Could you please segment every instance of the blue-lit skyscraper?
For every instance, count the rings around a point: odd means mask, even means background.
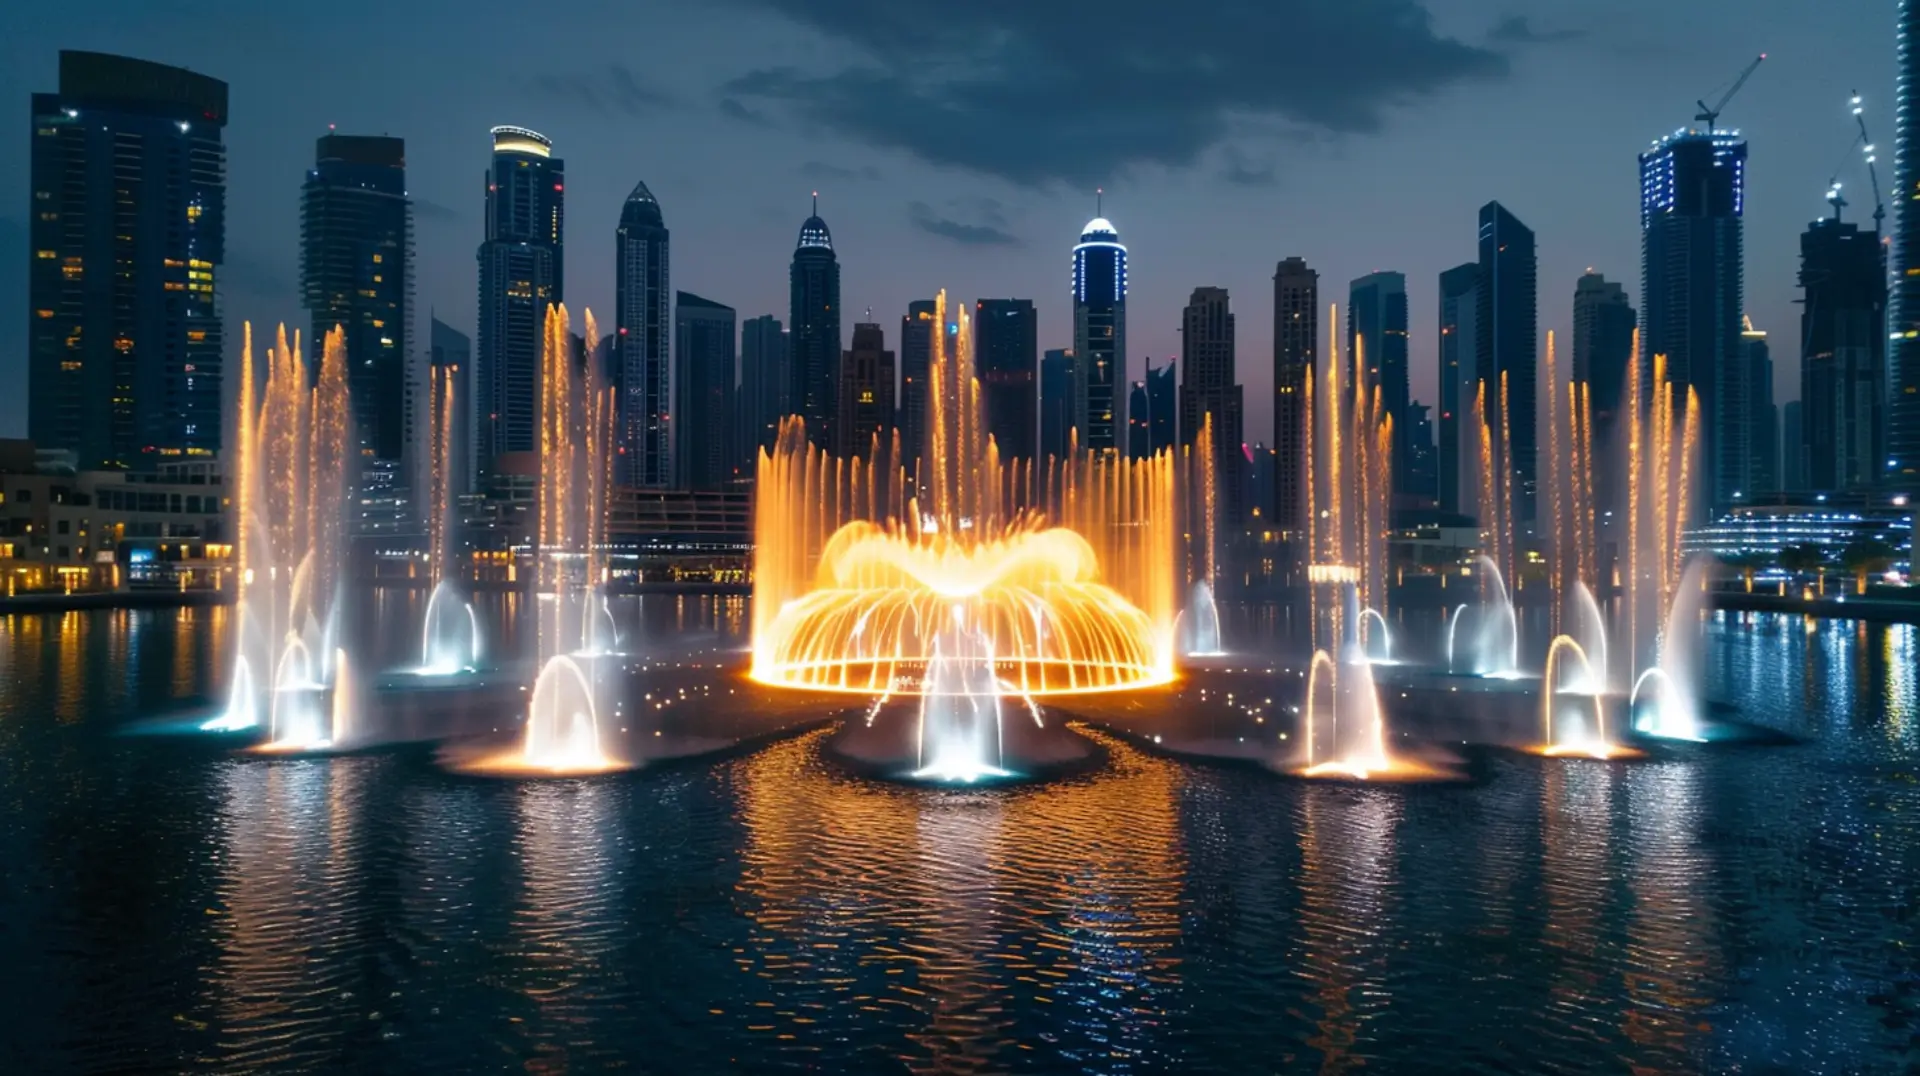
[[[1087,224],[1073,253],[1074,343],[1076,366],[1073,425],[1079,432],[1080,447],[1099,453],[1116,453],[1125,450],[1126,340],[1127,251],[1110,221],[1098,216]]]
[[[671,457],[673,420],[688,417],[675,410],[669,398],[670,310],[670,234],[664,223],[661,207],[644,182],[635,185],[623,207],[616,235],[616,326],[613,338],[612,369],[617,429],[616,482],[638,488],[666,488],[675,478]],[[698,416],[702,422],[712,423],[713,415]]]
[[[840,269],[827,225],[817,214],[817,198],[814,213],[803,223],[790,267],[790,319],[789,338],[791,379],[788,406],[804,419],[808,440],[827,450],[835,444],[832,427],[839,396],[835,382],[841,359]]]
[[[482,487],[495,472],[494,462],[502,453],[534,451],[537,447],[539,374],[548,306],[563,302],[564,161],[552,155],[551,140],[531,130],[503,125],[492,129],[493,155],[487,179],[486,238],[478,250],[479,273],[477,385],[480,418],[478,465]]]
[[[215,280],[224,257],[226,83],[179,68],[102,53],[61,51],[58,92],[33,94],[28,235],[28,430],[38,447],[74,452],[81,468],[147,469],[185,457],[213,456],[222,449],[224,336]]]
[[[1643,223],[1642,376],[1650,374],[1652,356],[1665,354],[1669,379],[1697,394],[1701,413],[1702,509],[1730,506],[1735,495],[1752,490],[1752,412],[1741,337],[1743,307],[1742,226],[1747,145],[1734,131],[1687,129],[1658,140],[1639,156]],[[1676,393],[1676,407],[1684,406],[1684,393]]]
[[[1896,33],[1897,68],[1896,145],[1893,203],[1894,210],[1893,267],[1890,367],[1886,448],[1888,481],[1897,489],[1920,494],[1920,0],[1899,0]]]

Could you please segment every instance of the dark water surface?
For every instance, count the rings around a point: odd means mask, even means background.
[[[1249,769],[1186,765],[1115,744],[1097,772],[1051,783],[977,791],[929,790],[857,779],[823,757],[817,732],[742,753],[590,780],[522,784],[447,777],[421,748],[298,761],[236,756],[205,736],[126,735],[128,724],[224,686],[225,610],[0,617],[0,1072],[710,1072],[715,1070],[1069,1072],[1910,1072],[1920,1063],[1920,661],[1916,628],[1720,615],[1707,627],[1706,690],[1761,723],[1806,737],[1800,746],[1709,748],[1631,765],[1499,755],[1476,786],[1362,788],[1307,785]],[[641,611],[652,638],[738,630],[741,608],[673,598]],[[396,659],[418,620],[417,599],[396,600],[361,637]]]

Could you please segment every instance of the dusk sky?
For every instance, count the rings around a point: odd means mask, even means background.
[[[305,323],[296,295],[300,182],[325,131],[404,136],[417,221],[419,346],[429,311],[471,333],[490,125],[512,123],[545,132],[567,164],[567,301],[611,320],[615,228],[626,193],[643,179],[659,199],[672,234],[673,285],[754,314],[787,315],[787,263],[815,188],[843,267],[844,333],[870,308],[896,347],[899,316],[912,298],[1032,297],[1039,311],[1041,348],[1070,345],[1069,252],[1103,185],[1106,212],[1130,250],[1129,376],[1178,353],[1179,311],[1194,286],[1224,285],[1233,295],[1250,439],[1271,439],[1271,276],[1278,259],[1299,254],[1321,273],[1322,301],[1344,301],[1349,279],[1379,268],[1406,272],[1412,304],[1413,395],[1433,402],[1437,273],[1474,257],[1476,208],[1497,198],[1539,234],[1541,327],[1568,336],[1575,279],[1589,266],[1625,283],[1639,305],[1636,153],[1719,96],[1755,53],[1770,55],[1722,119],[1750,137],[1746,238],[1747,311],[1772,337],[1778,399],[1798,398],[1797,240],[1838,169],[1863,221],[1872,209],[1846,103],[1852,89],[1865,94],[1885,185],[1892,182],[1894,0],[1223,0],[1191,7],[1134,0],[712,0],[525,4],[501,0],[272,3],[231,0],[77,0],[59,5],[8,3],[0,28],[0,143],[17,149],[0,161],[0,289],[10,310],[0,342],[0,436],[24,436],[29,93],[56,89],[59,48],[102,50],[187,67],[230,83],[228,258],[220,287],[235,347],[239,321]]]

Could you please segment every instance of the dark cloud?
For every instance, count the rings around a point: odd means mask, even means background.
[[[736,98],[729,96],[721,99],[718,106],[722,114],[730,118],[746,123],[758,126],[771,126],[771,122],[764,114],[749,108]]]
[[[1235,119],[1250,115],[1336,134],[1376,132],[1394,107],[1418,102],[1462,80],[1503,76],[1508,62],[1499,52],[1439,36],[1419,0],[1220,0],[1201,18],[1170,18],[1160,0],[978,0],[965,21],[946,18],[933,0],[738,0],[776,11],[856,50],[861,58],[837,72],[780,67],[752,71],[730,82],[723,92],[778,104],[805,121],[883,147],[905,150],[935,164],[959,166],[1031,186],[1059,182],[1089,186],[1140,165],[1190,166],[1225,137]]]
[[[847,181],[863,180],[870,181],[877,181],[881,179],[881,172],[876,166],[867,165],[856,168],[850,168],[819,161],[807,161],[800,166],[799,171],[803,177],[814,180]]]
[[[974,224],[961,222],[942,216],[926,203],[914,202],[908,205],[908,218],[913,225],[923,231],[964,245],[983,246],[1021,246],[1021,242],[1016,236],[992,224]]]
[[[1538,44],[1567,42],[1584,37],[1585,31],[1574,29],[1565,29],[1550,31],[1542,31],[1534,29],[1526,16],[1516,14],[1506,16],[1488,32],[1488,41],[1502,44]]]
[[[645,83],[623,64],[613,63],[601,69],[537,75],[531,81],[533,90],[603,115],[619,114],[636,117],[669,107],[676,102],[671,94]]]
[[[1219,177],[1226,182],[1239,186],[1258,187],[1272,186],[1277,182],[1276,167],[1272,161],[1255,161],[1237,148],[1229,146],[1225,154],[1225,164]]]

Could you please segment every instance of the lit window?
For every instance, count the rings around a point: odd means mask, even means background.
[[[50,260],[57,257],[56,251],[43,249],[36,251],[36,257],[40,259],[46,259]]]

